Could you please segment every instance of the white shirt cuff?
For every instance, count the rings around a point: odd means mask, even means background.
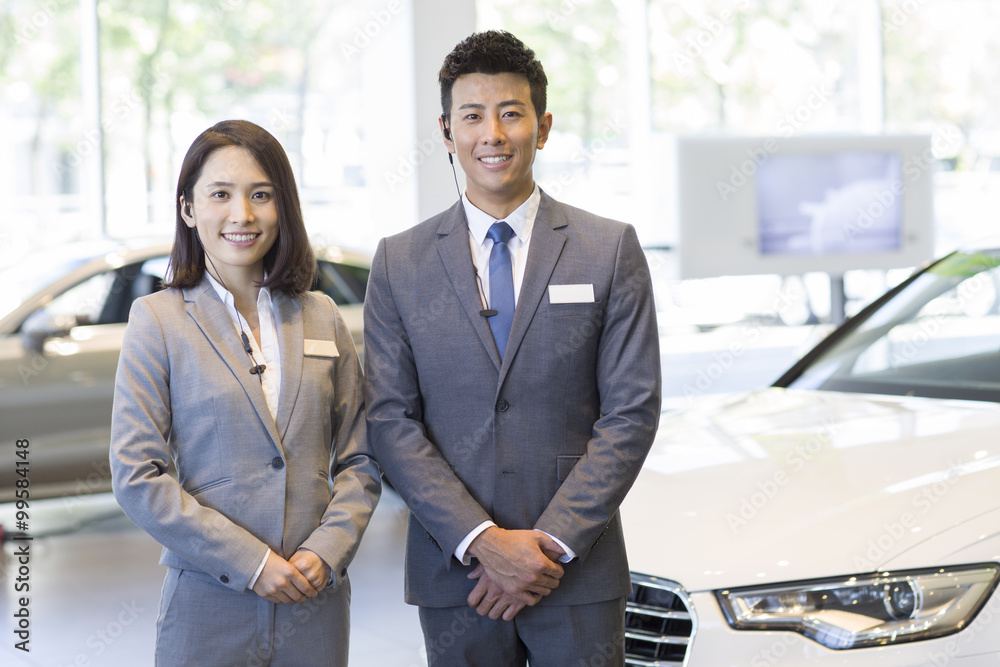
[[[247,590],[248,589],[252,590],[264,567],[272,550],[268,549],[264,556],[264,557],[247,586]]]
[[[471,558],[466,552],[473,541],[483,532],[490,527],[497,526],[494,522],[488,520],[483,522],[471,531],[458,545],[454,553],[455,557],[464,565],[471,565]]]
[[[549,537],[559,545],[564,550],[565,554],[559,557],[560,563],[567,563],[577,557],[574,551],[571,549],[563,542],[554,536],[544,531],[538,530]]]

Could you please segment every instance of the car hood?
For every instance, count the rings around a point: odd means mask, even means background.
[[[621,508],[631,570],[672,579],[693,591],[877,571],[887,567],[929,567],[951,563],[957,553],[967,562],[998,559],[996,511],[1000,506],[1000,406],[992,403],[768,388],[738,395],[697,397],[662,415],[657,437],[642,471]],[[947,531],[970,542],[965,546],[940,537]]]

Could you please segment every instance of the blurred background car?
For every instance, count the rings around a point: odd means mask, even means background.
[[[621,509],[634,587],[627,614],[627,664],[725,667],[808,663],[851,667],[961,664],[970,667],[996,665],[1000,655],[1000,444],[1000,244],[952,253],[920,269],[831,333],[769,387],[745,392],[688,397],[663,414],[655,444]]]
[[[31,441],[30,477],[32,498],[110,491],[109,443],[114,381],[124,330],[133,300],[159,290],[166,271],[171,247],[169,243],[97,241],[61,246],[30,257],[0,273],[0,365],[0,458],[15,462],[15,443],[19,438]],[[362,308],[370,265],[370,255],[332,246],[314,246],[318,264],[315,288],[329,295],[338,305],[362,354]],[[0,466],[0,503],[15,499],[16,465]]]

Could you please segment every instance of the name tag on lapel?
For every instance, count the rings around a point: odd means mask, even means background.
[[[329,357],[339,357],[339,351],[335,341],[331,340],[304,339],[304,356]]]
[[[577,303],[591,303],[595,302],[593,284],[568,284],[566,285],[549,285],[549,303],[554,304]]]

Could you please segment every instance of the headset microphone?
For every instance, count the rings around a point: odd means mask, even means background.
[[[480,315],[487,318],[498,315],[498,310],[489,307],[482,284],[481,278],[478,273],[478,269],[474,265],[473,267],[483,304],[486,303],[487,307],[479,311]]]

